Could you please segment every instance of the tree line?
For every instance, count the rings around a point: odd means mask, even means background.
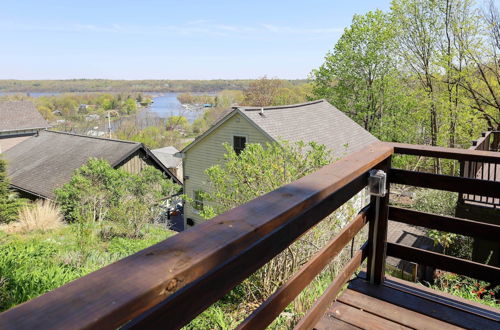
[[[481,132],[490,128],[500,130],[500,16],[493,2],[478,4],[471,0],[393,0],[389,12],[377,10],[354,16],[351,25],[345,29],[332,51],[328,52],[322,65],[311,73],[314,98],[325,98],[382,140],[456,147],[468,147],[471,140],[477,138]]]

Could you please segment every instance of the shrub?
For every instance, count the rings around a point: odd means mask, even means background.
[[[9,181],[7,175],[7,166],[6,161],[0,158],[0,223],[8,223],[16,220],[17,218],[18,209],[24,204],[24,201],[18,198],[16,193],[9,189]]]
[[[158,170],[150,166],[145,167],[139,174],[133,174],[121,169],[113,169],[109,163],[104,160],[91,159],[88,163],[76,171],[69,183],[54,191],[67,219],[77,222],[82,229],[82,233],[94,228],[92,223],[101,223],[105,221],[111,221],[126,228],[129,237],[139,237],[145,224],[152,220],[159,213],[158,204],[163,198],[174,195],[180,188]],[[107,233],[112,232],[106,229]]]
[[[53,202],[46,200],[39,200],[31,205],[26,205],[21,208],[19,212],[19,220],[4,226],[2,229],[8,233],[24,233],[32,231],[47,231],[59,228],[63,225],[63,218],[59,207]]]

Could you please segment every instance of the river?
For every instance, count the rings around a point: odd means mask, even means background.
[[[179,93],[169,92],[171,93],[144,92],[143,95],[151,95],[153,102],[151,106],[141,110],[135,115],[137,120],[136,121],[141,127],[153,125],[171,116],[176,116],[181,115],[186,117],[191,124],[203,111],[197,110],[188,110],[184,108],[178,100],[177,97]],[[24,93],[4,92],[0,92],[0,95],[17,94],[28,94],[32,97],[50,96],[62,94],[58,92],[38,92]]]

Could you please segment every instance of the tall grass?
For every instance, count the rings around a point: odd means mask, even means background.
[[[8,233],[25,233],[33,231],[41,231],[43,232],[60,228],[63,224],[63,217],[59,207],[53,202],[46,200],[39,200],[32,204],[24,206],[19,210],[19,220],[4,226],[0,229]]]

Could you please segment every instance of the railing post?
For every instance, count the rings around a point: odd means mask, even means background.
[[[384,197],[372,196],[370,200],[369,229],[369,254],[367,264],[367,273],[371,284],[380,284],[384,281],[385,271],[386,250],[387,232],[388,225],[389,197],[390,177],[391,157],[389,157],[376,168],[387,172],[386,190],[386,194]]]

